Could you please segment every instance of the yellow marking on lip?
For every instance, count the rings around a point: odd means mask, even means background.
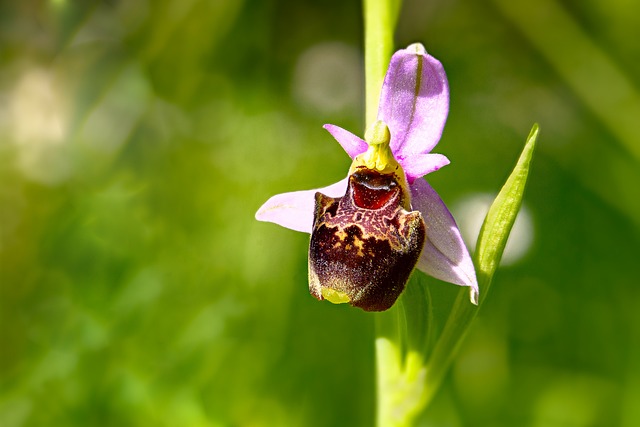
[[[354,246],[357,247],[358,250],[357,255],[361,257],[365,255],[364,252],[364,242],[358,238],[356,237],[354,237]]]
[[[344,241],[348,235],[348,233],[341,229],[339,231],[335,232],[335,235],[341,240],[339,241]]]
[[[349,296],[346,293],[332,289],[328,288],[322,288],[321,293],[324,298],[332,303],[337,304],[348,303],[350,300]]]

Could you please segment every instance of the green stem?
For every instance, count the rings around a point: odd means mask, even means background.
[[[398,344],[399,338],[399,331],[397,327],[394,331],[394,326],[399,326],[397,321],[396,310],[392,309],[393,313],[383,313],[377,314],[375,319],[376,331],[375,347],[376,359],[376,425],[379,427],[394,426],[399,424],[390,421],[393,419],[392,409],[393,405],[393,393],[389,393],[393,388],[394,383],[400,374],[401,358]],[[389,335],[385,336],[386,331]]]
[[[402,0],[364,0],[365,57],[365,70],[366,124],[365,129],[369,128],[376,120],[380,93],[385,74],[393,51],[393,34]]]
[[[428,339],[426,328],[429,322],[428,316],[431,312],[422,273],[416,273],[411,278],[400,298],[392,308],[376,315],[376,343],[377,391],[377,426],[382,427],[409,427],[425,405],[425,380],[427,373],[425,362],[425,350]]]
[[[365,130],[370,128],[377,120],[377,113],[380,94],[386,71],[394,48],[393,41],[393,35],[401,2],[401,0],[364,0],[365,54],[365,77],[366,117]],[[405,424],[394,419],[393,411],[395,394],[391,390],[401,374],[402,360],[402,337],[407,332],[403,333],[400,320],[405,317],[397,307],[386,313],[376,314],[376,336],[375,349],[376,353],[377,403],[377,426],[382,427],[396,426],[401,427]]]

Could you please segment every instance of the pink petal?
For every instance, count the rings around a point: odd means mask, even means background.
[[[430,152],[439,141],[447,118],[449,107],[449,90],[446,75],[441,63],[426,52],[421,44],[414,44],[403,50],[397,51],[392,58],[382,87],[378,118],[387,124],[392,135],[391,148],[396,157],[408,158],[412,154]]]
[[[445,156],[441,154],[414,154],[405,159],[401,158],[397,159],[403,168],[410,184],[413,183],[416,178],[420,178],[445,166],[450,163],[449,159]]]
[[[358,155],[366,151],[369,145],[365,141],[348,131],[332,124],[325,124],[323,127],[336,139],[347,153],[352,159]]]
[[[345,179],[324,188],[284,193],[276,195],[272,197],[260,207],[255,216],[257,220],[275,223],[289,229],[302,232],[311,233],[312,229],[315,205],[315,193],[320,192],[331,197],[341,197],[346,193],[348,178]]]
[[[410,187],[412,195],[412,207],[422,213],[427,229],[427,239],[422,253],[416,267],[429,275],[441,280],[463,286],[469,286],[471,290],[471,301],[477,305],[479,292],[474,266],[454,219],[442,200],[433,188],[424,179],[417,179]]]

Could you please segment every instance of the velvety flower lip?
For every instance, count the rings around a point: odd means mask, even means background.
[[[381,92],[378,120],[387,125],[391,136],[389,145],[393,155],[404,171],[409,185],[412,208],[420,212],[426,225],[426,240],[416,267],[432,276],[445,281],[470,288],[471,301],[477,305],[479,291],[474,267],[454,219],[436,192],[422,177],[447,165],[449,161],[444,155],[431,153],[441,137],[449,110],[449,92],[447,78],[441,63],[427,53],[421,44],[417,43],[396,52],[391,59]],[[346,193],[348,178],[323,188],[280,194],[272,197],[255,213],[258,220],[272,222],[293,230],[310,233],[312,231],[316,191],[331,197],[339,197]],[[323,127],[335,138],[352,159],[365,152],[369,146],[366,141],[350,132],[335,125],[328,124]]]

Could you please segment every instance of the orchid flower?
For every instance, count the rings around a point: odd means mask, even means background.
[[[396,52],[392,57],[382,87],[377,120],[367,131],[364,140],[344,129],[330,124],[324,126],[353,160],[347,178],[323,188],[279,194],[270,198],[256,213],[257,220],[272,222],[291,229],[311,234],[309,257],[309,285],[311,294],[320,300],[326,299],[335,303],[347,302],[368,311],[381,311],[391,307],[402,291],[414,267],[438,279],[470,288],[470,300],[477,305],[479,292],[474,266],[453,217],[437,193],[422,177],[450,163],[444,155],[430,153],[441,137],[449,109],[449,93],[446,75],[440,62],[428,54],[421,44],[417,43]]]

